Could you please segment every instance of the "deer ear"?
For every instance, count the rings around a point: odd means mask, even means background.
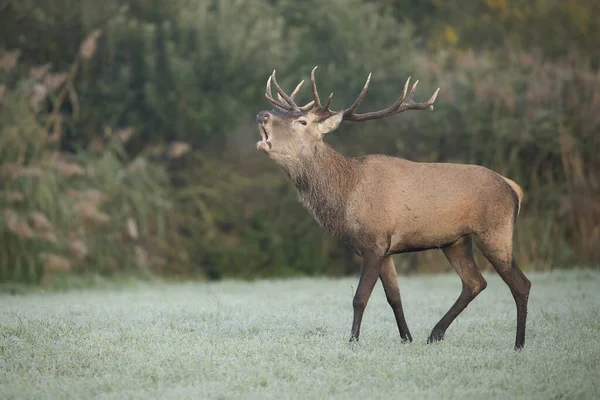
[[[334,130],[339,126],[343,119],[344,110],[343,110],[318,123],[318,129],[322,136]]]

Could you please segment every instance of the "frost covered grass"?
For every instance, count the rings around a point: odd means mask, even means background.
[[[52,294],[0,295],[0,398],[138,398],[142,399],[218,398],[295,399],[482,398],[599,398],[600,390],[600,271],[585,270],[527,274],[533,282],[532,286],[525,351],[513,351],[516,322],[515,304],[506,285],[494,274],[487,274],[488,288],[463,312],[449,329],[443,342],[428,346],[425,341],[431,329],[458,296],[461,283],[456,275],[399,278],[407,319],[415,342],[401,345],[393,316],[379,283],[366,310],[359,344],[347,343],[351,320],[351,298],[357,279],[299,279],[275,281],[168,284],[154,284],[125,289],[91,290]]]

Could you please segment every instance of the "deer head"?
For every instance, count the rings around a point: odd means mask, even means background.
[[[394,115],[407,110],[420,110],[431,109],[439,91],[439,87],[426,103],[416,103],[413,98],[418,82],[413,85],[411,91],[407,95],[410,77],[406,81],[402,94],[392,105],[383,110],[356,115],[355,111],[364,98],[370,84],[371,76],[370,73],[361,92],[349,108],[339,111],[331,111],[330,106],[333,94],[331,93],[327,102],[323,107],[318,92],[315,77],[316,66],[311,73],[313,100],[303,106],[298,106],[293,100],[305,81],[299,83],[289,96],[277,82],[275,70],[267,80],[265,95],[268,101],[272,103],[276,108],[270,111],[261,111],[257,116],[257,121],[262,140],[257,143],[257,148],[266,153],[279,164],[292,160],[300,159],[314,152],[314,148],[322,143],[324,135],[337,129],[342,121],[363,121],[382,118]],[[271,83],[276,87],[278,100],[272,97]]]

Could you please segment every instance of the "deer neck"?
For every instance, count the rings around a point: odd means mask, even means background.
[[[356,161],[341,154],[336,151],[326,143],[320,142],[315,146],[313,154],[300,157],[295,166],[286,172],[296,187],[299,199],[307,209],[311,211],[318,223],[338,236],[344,236],[345,229],[344,225],[346,206],[350,193],[356,184],[358,175]]]

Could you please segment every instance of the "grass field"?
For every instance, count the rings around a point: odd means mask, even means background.
[[[399,278],[407,319],[415,342],[401,345],[394,320],[379,283],[366,310],[359,344],[347,344],[351,320],[351,298],[357,279],[301,279],[274,281],[144,285],[125,289],[102,289],[50,294],[0,295],[0,398],[134,398],[147,399],[214,398],[295,399],[484,398],[600,399],[600,271],[580,271],[527,274],[533,280],[525,351],[513,351],[516,311],[509,289],[494,273],[486,276],[489,286],[448,329],[445,341],[427,346],[427,334],[460,293],[460,280],[454,275]]]

